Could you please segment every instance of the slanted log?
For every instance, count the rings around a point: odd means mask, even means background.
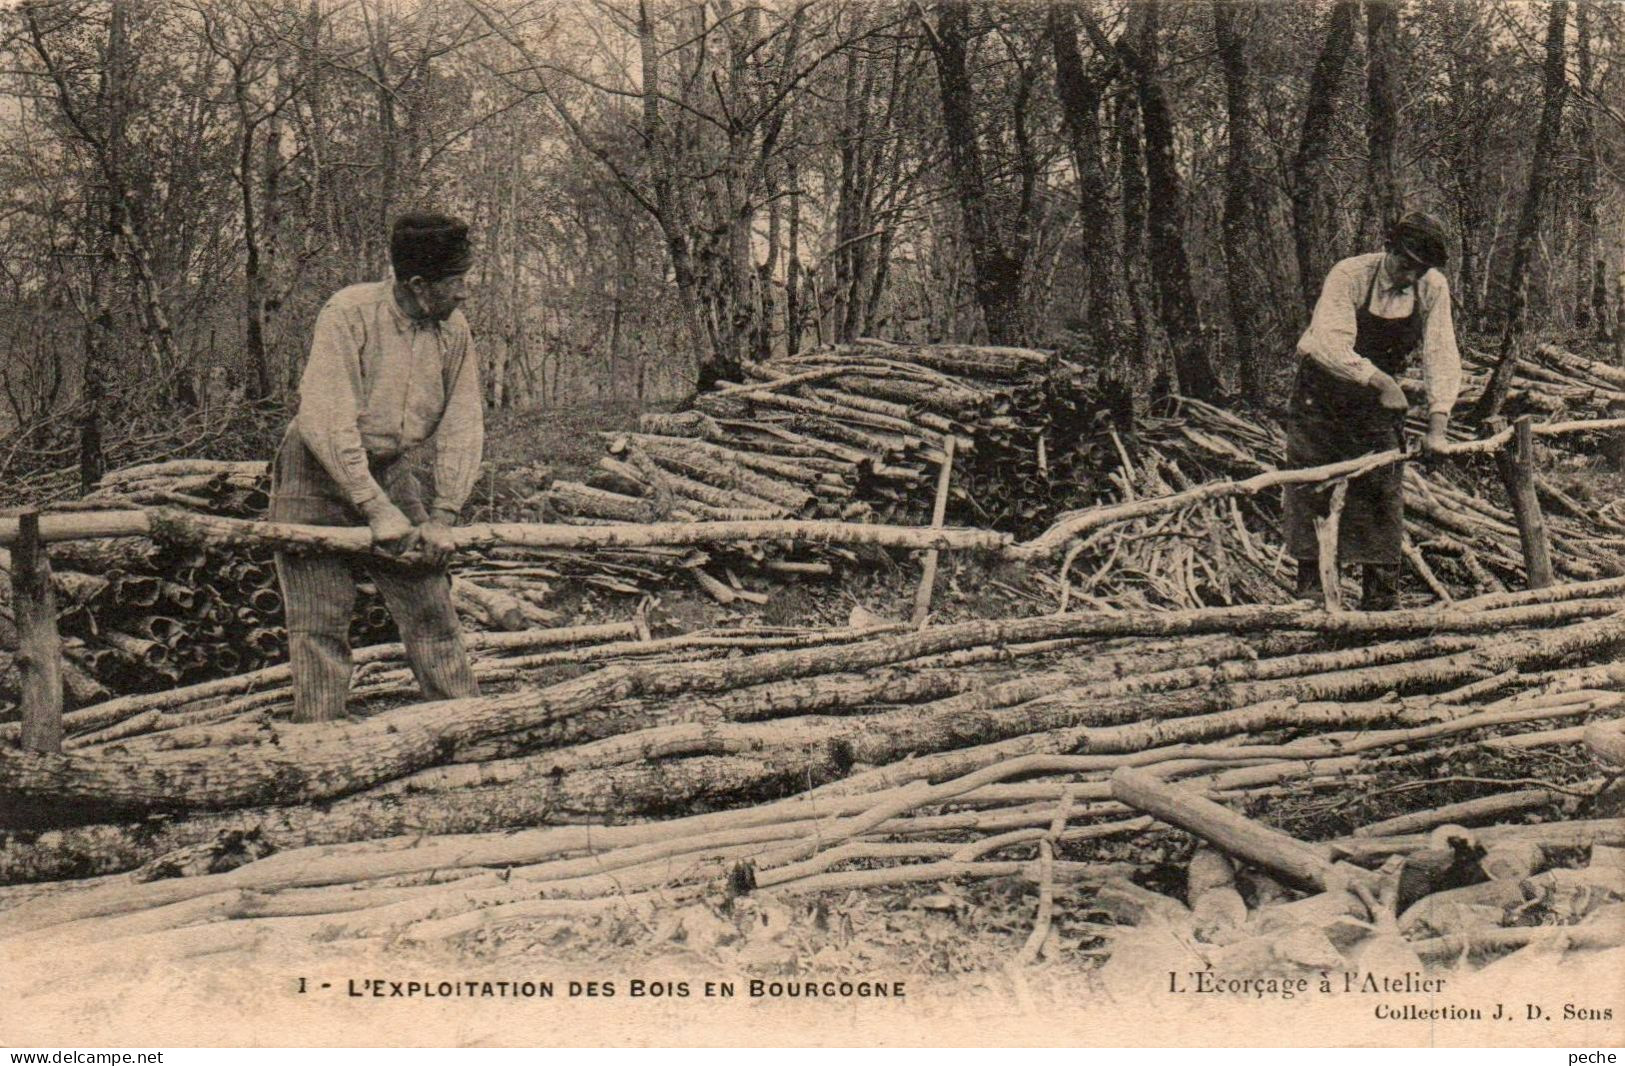
[[[1365,872],[1349,867],[1337,867],[1308,846],[1279,831],[1250,820],[1194,792],[1173,786],[1145,769],[1123,768],[1112,774],[1112,795],[1130,806],[1202,838],[1226,854],[1260,866],[1290,885],[1316,892],[1340,891],[1362,880]]]

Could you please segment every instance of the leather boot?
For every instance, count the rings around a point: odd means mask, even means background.
[[[1361,610],[1372,611],[1384,611],[1396,609],[1398,602],[1399,567],[1395,565],[1375,564],[1368,563],[1362,567],[1362,585]]]

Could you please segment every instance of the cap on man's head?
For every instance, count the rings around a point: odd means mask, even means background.
[[[1389,231],[1388,242],[1392,247],[1409,255],[1428,267],[1442,270],[1450,262],[1445,230],[1441,222],[1429,214],[1418,211],[1407,212]]]
[[[416,276],[432,282],[467,272],[472,264],[472,250],[468,235],[468,224],[455,216],[426,212],[412,212],[397,217],[392,227],[390,247],[392,267],[397,280],[404,281]]]

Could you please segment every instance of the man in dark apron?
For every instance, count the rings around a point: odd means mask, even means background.
[[[426,700],[474,696],[479,694],[450,595],[444,562],[453,544],[449,530],[477,480],[483,444],[483,412],[477,362],[467,321],[459,309],[472,256],[465,223],[448,216],[424,213],[401,216],[391,233],[392,278],[347,287],[329,299],[318,317],[300,389],[300,406],[273,463],[271,521],[370,527],[375,544],[391,553],[416,548],[423,561],[410,563],[377,556],[348,559],[330,553],[286,551],[275,553],[287,618],[296,722],[342,718],[352,675],[348,631],[356,592],[351,563],[365,567],[396,622],[412,669]],[[435,442],[434,493],[427,501],[405,455],[432,437]]]
[[[1352,257],[1336,264],[1328,275],[1309,327],[1298,343],[1299,369],[1287,424],[1287,468],[1324,465],[1400,446],[1408,402],[1398,383],[1419,349],[1428,405],[1428,429],[1422,448],[1429,454],[1444,444],[1449,416],[1460,388],[1460,361],[1453,330],[1448,283],[1442,271],[1449,261],[1443,227],[1428,215],[1412,211],[1390,229],[1385,251]],[[1337,562],[1363,564],[1361,610],[1384,610],[1396,607],[1403,532],[1402,468],[1395,464],[1350,481],[1340,519]],[[1287,486],[1284,503],[1287,549],[1297,561],[1297,593],[1300,598],[1319,599],[1319,549],[1314,522],[1328,513],[1330,491],[1323,485]]]

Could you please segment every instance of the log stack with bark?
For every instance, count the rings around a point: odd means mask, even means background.
[[[1022,533],[1035,532],[1049,522],[1057,496],[1076,502],[1092,483],[1094,469],[1079,442],[1098,432],[1105,409],[1081,371],[1037,350],[858,341],[746,366],[747,382],[725,383],[697,398],[690,412],[644,416],[639,433],[610,435],[608,455],[586,485],[556,484],[548,494],[558,513],[587,520],[634,521],[674,513],[707,517],[869,516],[895,524],[923,524],[931,513],[936,475],[952,438],[956,448],[947,522]]]
[[[272,552],[263,546],[162,544],[145,538],[125,538],[67,541],[51,546],[53,577],[66,658],[64,676],[71,705],[83,707],[118,693],[160,692],[182,684],[238,675],[286,661],[287,637]],[[177,459],[109,472],[96,490],[69,510],[163,505],[201,514],[252,519],[263,518],[268,504],[268,469],[264,463]],[[492,561],[453,581],[453,601],[468,624],[476,630],[513,631],[552,626],[559,617],[545,606],[551,578],[569,574],[568,562],[552,572],[539,564]],[[361,580],[349,638],[358,647],[397,640],[396,628],[374,585]],[[0,632],[0,719],[14,708],[17,681]],[[9,555],[0,547],[0,626],[9,618]],[[614,560],[601,560],[595,570],[615,567]]]

